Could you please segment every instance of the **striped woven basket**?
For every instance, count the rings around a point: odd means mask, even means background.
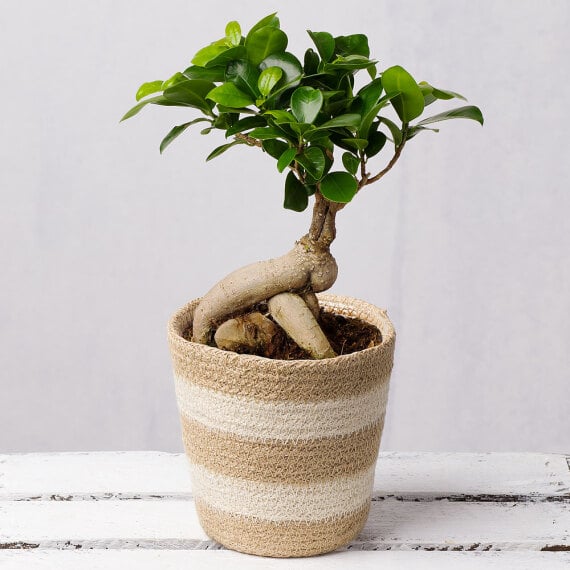
[[[328,552],[346,544],[360,532],[368,516],[375,466],[384,420],[395,341],[394,329],[385,312],[371,305],[355,299],[321,294],[319,300],[324,309],[347,317],[357,317],[378,327],[383,335],[381,345],[355,353],[319,361],[285,361],[235,354],[185,340],[184,333],[190,328],[197,299],[174,314],[169,324],[169,341],[174,367],[177,400],[181,416],[184,443],[189,460],[194,498],[200,521],[207,535],[229,548],[253,554],[277,557],[300,557]]]

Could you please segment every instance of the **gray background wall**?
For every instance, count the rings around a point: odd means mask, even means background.
[[[207,290],[215,280],[242,264],[281,254],[305,231],[309,215],[282,210],[282,179],[271,162],[242,147],[206,165],[203,158],[221,137],[184,136],[161,157],[156,149],[163,134],[194,112],[156,106],[124,125],[117,122],[134,100],[135,89],[145,80],[164,79],[186,66],[195,51],[221,32],[227,20],[239,18],[245,28],[272,9],[279,10],[293,52],[302,52],[310,43],[304,28],[342,33],[366,32],[382,69],[398,62],[420,79],[463,92],[485,112],[485,128],[467,121],[442,124],[440,135],[424,134],[410,143],[400,164],[381,185],[370,187],[341,214],[334,252],[342,271],[333,291],[356,296],[388,308],[399,333],[384,450],[522,450],[569,451],[570,445],[570,318],[568,106],[570,99],[570,5],[565,1],[478,1],[469,0],[322,2],[250,1],[90,1],[3,1],[3,32],[0,38],[2,118],[0,144],[0,450],[182,449],[164,330],[169,313]]]

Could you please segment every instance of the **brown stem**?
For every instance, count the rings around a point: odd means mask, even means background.
[[[398,160],[406,143],[408,127],[408,123],[404,123],[402,130],[402,142],[398,145],[392,158],[389,162],[386,167],[373,177],[369,178],[363,178],[365,181],[362,186],[374,183],[380,179],[388,172],[389,172]]]
[[[315,197],[312,220],[308,235],[309,240],[316,245],[322,246],[328,248],[336,236],[336,227],[335,223],[336,213],[345,205],[328,201],[317,189]]]
[[[237,133],[234,138],[237,140],[240,140],[244,142],[250,146],[253,146],[262,147],[262,142],[259,140],[242,133]]]

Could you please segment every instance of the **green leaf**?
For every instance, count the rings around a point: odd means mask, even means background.
[[[197,66],[189,66],[183,73],[184,76],[189,79],[199,79],[208,81],[213,82],[223,82],[225,79],[225,66],[214,67],[208,68]]]
[[[206,65],[207,68],[212,67],[224,67],[231,62],[245,58],[246,54],[245,46],[241,46],[232,47],[222,52],[208,62]]]
[[[324,197],[333,202],[346,203],[350,202],[356,193],[357,191],[357,182],[353,175],[342,171],[328,173],[320,183],[320,190]]]
[[[284,133],[278,129],[273,127],[254,128],[248,135],[259,140],[273,139],[280,138],[285,138]]]
[[[264,111],[264,115],[267,115],[271,116],[276,124],[284,124],[297,122],[295,118],[290,112],[284,110],[278,109],[268,110]]]
[[[368,139],[352,138],[343,138],[342,141],[343,142],[348,146],[357,150],[363,150],[367,147],[368,143]]]
[[[206,162],[211,160],[219,156],[225,152],[230,148],[238,144],[243,144],[242,141],[232,141],[234,142],[224,144],[217,147],[210,153],[206,159]]]
[[[241,38],[241,27],[237,21],[230,21],[226,26],[225,30],[225,34],[228,41],[232,46],[239,46]]]
[[[354,34],[352,35],[335,37],[335,50],[336,54],[344,56],[351,55],[359,55],[368,58],[370,54],[367,36],[360,34]]]
[[[288,43],[288,39],[286,34],[278,28],[268,27],[263,27],[251,33],[251,31],[246,38],[245,43],[245,47],[248,58],[254,65],[258,65],[268,56],[272,54],[284,52]]]
[[[249,30],[248,35],[264,27],[268,27],[279,28],[280,24],[279,18],[276,16],[277,12],[275,12],[263,18],[258,22]]]
[[[277,168],[279,172],[283,172],[284,169],[288,167],[295,157],[297,152],[297,148],[290,147],[285,150],[281,155],[278,160],[277,164]]]
[[[191,64],[204,67],[209,62],[220,54],[228,49],[227,46],[221,45],[216,45],[212,44],[203,48],[197,52],[191,61]]]
[[[166,89],[163,94],[166,99],[188,106],[196,108],[209,115],[213,114],[211,111],[212,105],[206,99],[207,93],[214,87],[213,83],[202,80],[184,80]]]
[[[320,148],[312,146],[304,150],[303,153],[296,157],[296,160],[315,181],[319,180],[322,177],[325,165],[325,159],[323,151]]]
[[[303,74],[303,70],[300,62],[294,55],[288,52],[284,52],[282,53],[269,55],[259,65],[260,69],[264,70],[270,67],[278,67],[283,71],[283,75],[278,85],[278,89],[283,86],[294,87],[298,85]]]
[[[448,100],[454,98],[458,98],[466,101],[466,98],[460,94],[451,91],[439,89],[432,86],[428,83],[424,81],[418,83],[419,86],[424,96],[425,106],[431,104],[437,100]]]
[[[360,166],[360,160],[356,157],[350,152],[345,152],[342,156],[342,160],[343,164],[348,172],[354,175],[356,174]]]
[[[293,172],[289,172],[286,178],[285,185],[285,195],[283,204],[284,208],[299,212],[304,211],[308,205],[308,194],[304,185],[298,180]]]
[[[387,126],[391,133],[394,144],[396,147],[400,145],[402,141],[402,131],[394,122],[387,118],[383,117],[379,117],[379,121]]]
[[[258,88],[262,96],[267,97],[272,90],[279,81],[283,74],[283,70],[279,67],[274,66],[265,68],[261,73],[258,80]]]
[[[291,97],[291,110],[296,119],[301,123],[312,123],[317,116],[323,104],[323,96],[321,91],[307,86],[296,88]]]
[[[387,139],[386,135],[380,131],[375,131],[370,133],[368,139],[368,144],[365,150],[365,155],[369,158],[373,157],[381,151],[385,144]]]
[[[361,122],[361,115],[352,113],[340,115],[318,126],[315,130],[326,129],[338,128],[343,127],[351,127],[355,128],[359,126]]]
[[[196,123],[201,122],[209,122],[209,120],[205,118],[198,118],[194,120],[174,127],[173,127],[166,136],[165,136],[160,145],[160,153],[162,154],[167,147],[190,126]]]
[[[217,87],[216,87],[209,92],[206,97],[212,100],[216,103],[229,107],[234,108],[246,107],[254,102],[250,96],[242,91],[233,83],[225,83]]]
[[[348,56],[340,56],[332,62],[325,64],[324,71],[335,72],[339,70],[344,70],[351,71],[368,68],[368,67],[376,62],[363,56],[353,55]]]
[[[236,85],[240,90],[250,94],[252,97],[257,98],[259,95],[258,84],[258,80],[260,73],[256,66],[245,60],[237,60],[229,63],[226,69],[225,78],[228,81]]]
[[[162,87],[163,81],[158,79],[157,81],[147,82],[142,84],[139,88],[136,94],[136,100],[139,101],[148,95],[163,91]]]
[[[253,128],[265,126],[267,124],[266,120],[262,117],[258,116],[249,116],[251,117],[246,117],[237,121],[226,130],[226,138],[237,133],[246,131]]]
[[[333,37],[330,33],[326,32],[314,32],[307,30],[308,33],[317,48],[323,62],[327,62],[331,59],[334,54],[335,46],[335,41]]]
[[[176,72],[173,76],[166,80],[162,83],[162,89],[163,91],[170,87],[174,86],[176,84],[186,80],[186,77],[181,73],[180,72]]]
[[[317,73],[320,60],[318,54],[312,49],[310,48],[306,50],[304,57],[304,71],[306,75],[312,75]]]
[[[402,122],[407,123],[421,115],[424,109],[424,97],[420,88],[411,75],[404,69],[400,66],[394,66],[384,71],[382,75],[382,80],[386,93],[389,95],[398,94],[391,101],[393,106]]]
[[[377,78],[362,88],[358,93],[352,106],[359,111],[362,116],[364,116],[374,107],[378,104],[383,90],[382,80],[381,78]]]
[[[262,141],[262,147],[269,155],[278,160],[285,151],[289,148],[288,144],[280,140],[274,139],[268,139]]]
[[[160,101],[166,99],[161,95],[159,95],[142,101],[130,109],[120,120],[121,122],[134,116],[140,112],[146,105],[152,103],[156,103]]]
[[[418,122],[416,126],[420,126],[446,120],[458,118],[462,118],[474,120],[483,125],[484,121],[481,110],[475,106],[464,106],[458,108],[443,112]]]

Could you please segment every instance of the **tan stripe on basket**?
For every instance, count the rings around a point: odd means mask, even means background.
[[[181,413],[187,418],[200,422],[209,428],[229,432],[244,437],[287,441],[312,439],[318,437],[331,437],[353,433],[378,422],[384,411],[388,394],[388,381],[383,383],[362,394],[330,401],[305,403],[297,402],[276,402],[272,403],[236,396],[232,396],[194,385],[183,379],[175,378],[178,405]]]
[[[204,467],[190,462],[190,470],[194,495],[212,507],[219,510],[245,516],[255,516],[262,519],[274,521],[294,520],[301,521],[312,521],[345,515],[362,508],[370,499],[374,475],[374,465],[349,477],[341,477],[331,480],[306,484],[290,484],[262,482],[231,477],[217,473]]]
[[[197,463],[211,470],[224,475],[259,481],[281,483],[306,483],[331,479],[347,476],[372,466],[376,460],[384,418],[364,430],[341,436],[289,442],[275,441],[255,441],[224,432],[210,429],[197,422],[189,420],[182,415],[183,438],[186,450],[192,462]]]
[[[353,513],[325,521],[303,522],[288,521],[276,522],[266,521],[251,517],[238,516],[216,510],[197,499],[196,505],[200,521],[206,532],[213,539],[221,542],[227,547],[244,552],[252,552],[258,555],[280,557],[307,556],[333,550],[345,544],[357,536],[365,524],[369,510],[369,503]]]

